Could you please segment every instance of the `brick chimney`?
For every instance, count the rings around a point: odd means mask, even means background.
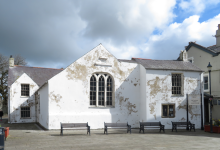
[[[216,36],[215,34],[216,40],[216,46],[219,47],[220,45],[220,24],[218,24],[218,30],[216,30]]]
[[[14,67],[14,59],[11,54],[9,61],[9,67]]]

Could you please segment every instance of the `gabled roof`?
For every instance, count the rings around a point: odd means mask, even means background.
[[[194,42],[189,42],[189,45],[185,47],[187,48],[185,48],[187,52],[192,46],[193,46],[201,50],[210,54],[214,56],[217,56],[220,52],[220,47],[216,47],[216,45],[215,45],[208,47],[207,48],[200,45]]]
[[[203,72],[202,70],[190,62],[187,62],[175,60],[154,60],[144,59],[136,58],[132,58],[132,60],[133,60],[145,67],[145,69],[160,70],[173,70],[186,71],[190,71]]]
[[[26,73],[39,87],[41,86],[47,81],[55,75],[62,71],[63,69],[44,68],[37,67],[33,67],[21,66],[16,65],[13,67],[9,67],[8,78],[8,86],[10,86],[24,73]]]

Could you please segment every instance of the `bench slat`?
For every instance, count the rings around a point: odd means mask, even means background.
[[[81,127],[87,127],[87,123],[61,123],[61,126],[64,128],[68,128]]]
[[[127,123],[105,123],[105,126],[110,127],[127,127]]]

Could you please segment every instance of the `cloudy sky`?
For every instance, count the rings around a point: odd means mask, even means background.
[[[181,51],[191,40],[195,42],[206,47],[216,44],[214,35],[217,29],[217,25],[220,24],[220,0],[140,0],[85,0],[81,1],[73,0],[37,0],[33,1],[27,0],[0,0],[0,53],[6,56],[14,55],[18,54],[24,57],[30,66],[57,68],[66,67],[80,57],[101,43],[108,50],[115,56],[122,59],[131,59],[131,57],[135,57],[153,59],[176,59]]]

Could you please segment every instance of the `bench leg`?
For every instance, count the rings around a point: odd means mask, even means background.
[[[90,136],[90,126],[88,126],[87,129],[87,134],[88,136],[88,132]]]
[[[128,127],[128,128],[130,132],[131,135],[131,126]]]
[[[107,127],[105,127],[104,130],[104,135],[106,132],[106,136],[108,134],[107,129]]]
[[[61,126],[61,134],[63,137],[63,128]]]
[[[144,134],[144,126],[140,126],[140,128],[139,133],[141,133],[142,129]]]

